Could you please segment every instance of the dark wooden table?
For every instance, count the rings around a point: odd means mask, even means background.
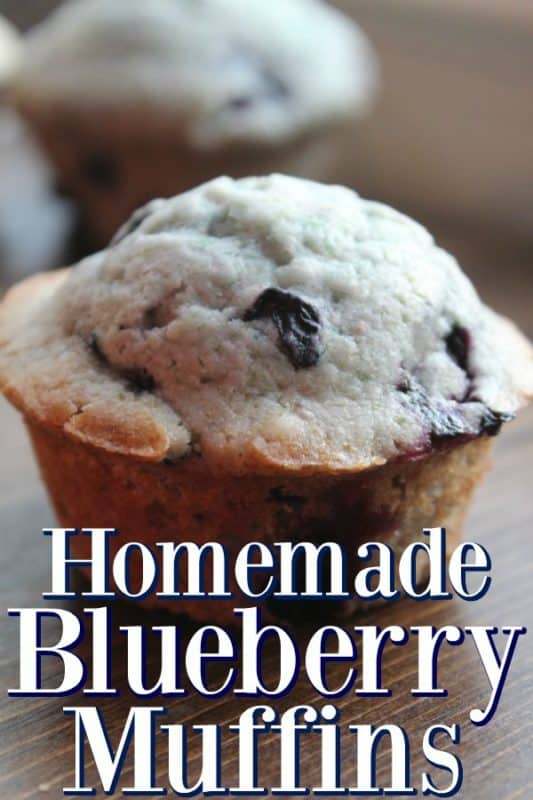
[[[420,773],[427,766],[421,750],[422,733],[430,724],[458,722],[462,729],[462,742],[456,750],[464,765],[464,785],[458,797],[473,800],[530,800],[533,796],[533,648],[527,635],[520,643],[498,713],[486,728],[476,728],[468,722],[468,710],[487,701],[488,684],[473,648],[443,648],[438,679],[450,692],[446,699],[415,699],[409,694],[416,677],[416,650],[410,647],[391,650],[385,660],[384,684],[394,690],[391,698],[342,698],[342,723],[399,723],[411,735],[413,784],[420,790]],[[465,538],[481,541],[492,553],[494,582],[490,591],[481,602],[421,603],[404,601],[366,614],[361,623],[385,625],[528,625],[532,618],[530,596],[533,574],[532,498],[533,416],[532,408],[506,429],[496,444],[495,467],[479,491],[466,526]],[[41,594],[48,586],[48,546],[39,531],[54,520],[17,415],[2,402],[0,407],[0,439],[3,443],[0,464],[0,570],[3,608],[44,605]],[[73,783],[73,720],[63,715],[61,706],[84,704],[81,698],[12,699],[3,690],[0,702],[0,796],[14,800],[61,798],[62,787]],[[529,247],[472,234],[458,236],[441,225],[441,239],[460,256],[488,301],[513,317],[532,335],[533,266]],[[169,722],[216,721],[224,725],[234,720],[249,703],[229,697],[209,703],[192,698],[166,701]],[[1,617],[0,657],[2,689],[16,686],[18,673],[18,629],[15,621]],[[100,703],[115,745],[130,706],[139,704],[125,691],[120,697]],[[259,751],[261,779],[274,786],[277,778],[276,743],[265,737]],[[173,619],[117,604],[117,621],[132,620],[148,625]],[[281,707],[302,703],[322,706],[321,700],[303,679]],[[236,769],[235,741],[226,740],[224,785],[235,785]],[[124,689],[124,654],[119,640],[114,646],[113,684]],[[313,749],[304,750],[302,780],[311,786],[319,768]],[[167,785],[163,736],[158,739],[157,770],[163,785]],[[199,766],[200,752],[196,743],[188,751],[192,771]],[[347,785],[353,785],[350,749],[344,755]],[[385,751],[377,775],[388,775]],[[46,676],[57,674],[57,665],[47,663]],[[123,775],[131,777],[131,763],[128,759]],[[267,675],[272,657],[266,656]],[[89,762],[88,778],[95,778]]]

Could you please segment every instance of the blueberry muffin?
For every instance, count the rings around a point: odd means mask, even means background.
[[[363,199],[350,190],[277,175],[237,180],[220,178],[173,199],[155,201],[133,215],[108,248],[64,272],[33,277],[10,292],[0,308],[0,380],[5,395],[24,415],[50,495],[63,526],[120,527],[116,547],[126,540],[223,542],[233,556],[247,541],[341,541],[353,556],[359,543],[372,540],[388,542],[398,551],[421,537],[423,527],[448,526],[450,545],[455,545],[472,491],[487,467],[491,440],[533,394],[533,349],[513,325],[484,306],[455,261],[416,222],[383,205]],[[244,598],[232,602],[177,602],[175,608],[199,616],[224,620]],[[268,608],[272,614],[292,614],[296,606]],[[353,609],[353,604],[337,607],[339,614]]]
[[[113,232],[134,209],[156,196],[172,196],[221,174],[244,175],[282,171],[324,180],[329,174],[331,160],[337,161],[339,141],[346,138],[346,126],[365,111],[374,88],[376,74],[374,54],[364,35],[353,22],[320,0],[196,0],[69,0],[27,38],[25,61],[13,88],[13,97],[41,137],[59,170],[64,188],[77,197],[95,241],[107,245]]]

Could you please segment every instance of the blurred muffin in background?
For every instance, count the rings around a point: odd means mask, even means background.
[[[367,109],[376,85],[376,63],[372,48],[357,25],[320,0],[168,0],[71,0],[28,35],[24,62],[12,86],[12,95],[21,111],[30,120],[58,168],[63,188],[76,198],[95,244],[105,244],[130,212],[154,197],[173,195],[224,172],[235,176],[283,171],[327,181],[338,158],[341,134]]]

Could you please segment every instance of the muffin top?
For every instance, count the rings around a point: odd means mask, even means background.
[[[17,80],[16,91],[20,99],[45,104],[58,101],[75,105],[130,106],[133,111],[146,110],[178,116],[185,136],[195,146],[209,148],[237,141],[277,143],[325,122],[361,112],[373,91],[376,70],[373,53],[363,33],[351,20],[319,0],[126,0],[70,0],[30,34],[27,41],[25,64]]]
[[[155,201],[136,213],[107,248],[62,273],[34,278],[9,294],[0,311],[0,376],[6,393],[25,413],[78,439],[147,460],[177,459],[191,453],[200,453],[211,467],[237,473],[249,471],[354,472],[403,456],[416,457],[453,442],[496,433],[533,392],[533,350],[512,324],[485,307],[453,258],[437,247],[425,228],[389,207],[363,199],[349,189],[277,175],[238,180],[222,177],[175,198]]]
[[[0,15],[0,92],[4,88],[6,84],[10,79],[19,62],[20,53],[21,49],[20,44],[20,37],[15,29],[4,17]]]

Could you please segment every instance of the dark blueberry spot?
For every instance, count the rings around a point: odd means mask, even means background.
[[[228,108],[233,111],[238,111],[245,110],[251,107],[254,101],[252,97],[243,95],[232,98],[228,103]]]
[[[130,390],[137,394],[154,391],[156,384],[154,378],[144,369],[132,369],[122,371],[122,376],[127,382]]]
[[[230,98],[227,104],[227,108],[234,111],[245,111],[251,108],[256,104],[266,101],[282,102],[288,99],[292,93],[290,88],[278,74],[276,68],[268,63],[243,42],[234,42],[227,54],[224,67],[228,70],[235,70],[240,66],[247,73],[253,76],[254,86],[249,91]]]
[[[139,228],[144,221],[152,214],[152,201],[144,206],[136,210],[127,221],[117,232],[111,241],[111,246],[116,245]]]
[[[437,408],[428,404],[426,411],[426,416],[431,426],[431,441],[434,443],[447,439],[458,437],[474,433],[466,422],[462,414],[459,406],[451,403],[449,407]]]
[[[466,329],[456,324],[452,328],[450,332],[445,339],[446,347],[448,354],[464,372],[469,373],[469,368],[468,363],[471,344],[471,335]]]
[[[286,492],[282,486],[271,488],[267,502],[272,502],[284,504],[293,507],[298,507],[306,503],[306,498],[304,497]]]
[[[99,339],[96,333],[93,333],[90,337],[88,344],[89,348],[98,360],[104,363],[108,363],[106,357],[101,348],[100,344]]]
[[[403,402],[408,403],[423,404],[426,396],[424,389],[415,379],[412,379],[408,376],[402,376],[396,386],[397,391],[407,396]]]
[[[424,387],[418,381],[405,379],[397,387],[400,392],[406,396],[406,402],[424,418],[428,426],[431,440],[433,444],[455,437],[473,433],[466,421],[460,404],[452,400],[437,400],[429,397]]]
[[[499,433],[503,423],[513,420],[513,415],[502,412],[496,412],[484,406],[479,422],[474,424],[465,417],[464,409],[473,404],[479,407],[484,405],[480,399],[472,397],[467,402],[459,402],[455,400],[443,400],[430,398],[423,386],[414,381],[405,380],[398,385],[398,390],[406,395],[406,402],[420,413],[427,422],[430,434],[431,444],[435,446],[445,444],[448,440],[459,437],[469,439],[482,434],[494,436]]]
[[[247,111],[258,102],[265,100],[271,100],[282,101],[287,99],[291,94],[288,86],[276,75],[271,70],[261,69],[261,79],[264,85],[258,91],[255,96],[247,94],[239,95],[232,97],[228,104],[228,108],[232,111]]]
[[[489,436],[496,436],[500,431],[503,423],[511,421],[514,418],[512,414],[497,412],[487,409],[482,417],[480,425],[480,432],[488,435]]]
[[[270,68],[264,67],[261,71],[261,77],[264,83],[266,96],[272,99],[284,100],[290,97],[291,92],[289,88],[283,80]]]
[[[396,388],[400,393],[404,394],[408,394],[412,389],[411,383],[409,378],[405,377],[398,383]]]
[[[268,318],[273,321],[278,332],[280,349],[284,352],[295,369],[315,367],[321,356],[321,321],[318,311],[309,303],[292,293],[275,288],[268,288],[258,297],[252,307],[247,310],[243,317],[244,321],[250,321]]]
[[[152,330],[161,327],[159,323],[160,310],[157,306],[146,310],[143,316],[142,325],[143,329],[148,330]]]
[[[96,186],[103,188],[113,188],[118,184],[119,174],[116,162],[113,158],[103,153],[94,152],[87,155],[82,161],[80,165],[80,169],[85,178]]]
[[[284,101],[290,97],[290,91],[286,84],[274,73],[270,70],[265,68],[260,70],[260,75],[263,85],[258,91],[256,95],[241,95],[231,98],[228,103],[228,108],[233,111],[245,111],[251,109],[254,104],[263,100],[267,100]]]

